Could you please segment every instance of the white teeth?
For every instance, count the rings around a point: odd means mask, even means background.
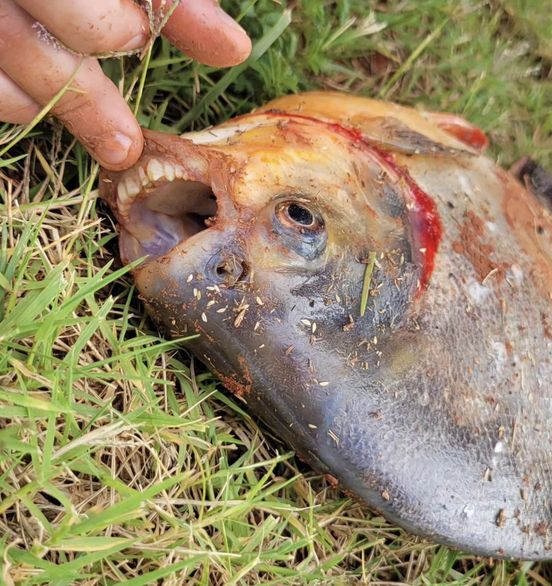
[[[148,160],[145,169],[139,166],[126,172],[117,185],[117,192],[120,212],[124,214],[129,210],[133,199],[144,190],[145,194],[155,187],[155,184],[161,180],[172,181],[176,178],[181,179],[186,177],[186,173],[184,168],[178,165],[174,165],[168,162],[164,162],[153,158]]]
[[[175,171],[174,166],[169,163],[165,162],[164,164],[163,162],[163,167],[165,178],[169,181],[173,181],[175,178]]]
[[[123,201],[129,198],[126,190],[126,186],[125,182],[121,180],[118,184],[117,187],[117,194],[119,201]]]
[[[120,181],[117,187],[117,191],[119,200],[123,202],[136,196],[141,190],[141,186],[135,178],[127,176]]]
[[[145,171],[144,170],[140,165],[137,169],[138,171],[138,175],[142,186],[146,186],[147,185],[149,181]]]
[[[129,197],[133,197],[139,194],[141,190],[141,183],[133,177],[127,177],[125,180],[126,186],[126,190]]]
[[[147,175],[150,181],[154,182],[160,180],[164,175],[164,171],[162,163],[155,159],[150,159],[147,164],[146,171],[147,171]]]

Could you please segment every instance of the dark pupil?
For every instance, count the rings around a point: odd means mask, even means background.
[[[295,204],[290,204],[287,209],[287,212],[290,219],[299,224],[306,226],[310,226],[314,222],[314,218],[311,212],[307,209],[299,205]]]

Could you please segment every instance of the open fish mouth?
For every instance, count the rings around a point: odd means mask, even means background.
[[[117,215],[121,225],[120,250],[124,262],[131,262],[140,257],[156,258],[166,254],[177,245],[216,224],[218,208],[217,199],[210,185],[190,178],[187,169],[181,164],[149,156],[144,158],[135,166],[118,177],[115,191]]]

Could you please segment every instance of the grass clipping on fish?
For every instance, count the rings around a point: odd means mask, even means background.
[[[369,296],[374,268],[376,261],[377,252],[370,252],[369,254],[364,273],[360,302],[360,316],[364,317],[367,308],[368,298]]]
[[[488,586],[552,584],[549,564],[488,561],[437,546],[403,532],[316,474],[248,416],[244,405],[225,392],[218,381],[152,328],[128,272],[117,261],[115,227],[96,198],[97,167],[78,144],[59,128],[36,120],[29,128],[0,127],[0,585],[163,585],[335,584]],[[518,28],[511,15],[527,13],[523,0],[498,1],[490,9],[473,0],[461,3],[407,0],[397,12],[383,2],[334,4],[312,0],[295,10],[291,24],[288,13],[269,0],[226,5],[258,42],[254,58],[237,75],[198,65],[159,39],[144,60],[107,61],[102,65],[123,91],[144,127],[167,131],[204,127],[248,110],[279,95],[304,89],[335,88],[373,95],[385,87],[387,98],[412,104],[422,101],[428,109],[455,111],[493,132],[493,141],[508,164],[527,152],[536,155],[545,166],[551,162],[550,95],[534,72],[545,71],[546,62],[534,59],[531,47],[542,48],[527,31],[528,19]],[[366,263],[360,310],[365,314],[375,268]],[[548,13],[538,17],[545,43]],[[525,124],[505,125],[506,116]]]

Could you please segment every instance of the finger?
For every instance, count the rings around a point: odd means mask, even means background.
[[[242,62],[248,57],[251,51],[251,42],[245,31],[228,15],[222,10],[214,0],[185,0],[180,2],[168,21],[162,32],[169,41],[191,57],[205,64],[215,66],[231,66]],[[156,10],[166,10],[172,6],[173,0],[153,0],[153,5]]]
[[[147,40],[149,25],[145,12],[131,0],[63,0],[14,0],[51,33],[68,47],[75,51],[87,54],[102,53],[113,51],[135,49],[143,46]]]
[[[70,86],[55,106],[52,111],[84,145],[101,164],[110,169],[117,170],[128,168],[138,159],[143,146],[142,133],[134,117],[113,83],[104,76],[98,63],[94,59],[79,57],[57,46],[48,39],[43,39],[39,32],[33,28],[33,20],[11,0],[0,0],[0,68],[25,92],[39,104],[47,104],[74,74]]]
[[[39,113],[40,109],[37,103],[31,98],[8,77],[4,72],[0,71],[0,121],[18,124],[27,124]]]

